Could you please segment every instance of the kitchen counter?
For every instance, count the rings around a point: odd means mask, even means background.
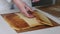
[[[22,34],[60,34],[60,26],[57,26],[59,27],[55,27],[46,29],[38,30],[29,32],[19,33]]]

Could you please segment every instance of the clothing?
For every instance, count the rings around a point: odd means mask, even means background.
[[[9,5],[10,4],[6,2],[8,1],[2,0],[0,0],[0,10],[2,10],[10,8]]]
[[[31,0],[21,0],[24,2],[29,6],[32,7]],[[6,0],[10,3],[11,3],[12,0]]]
[[[11,12],[16,12],[14,11],[10,11],[11,5],[11,0],[0,0],[0,14]],[[32,5],[30,0],[23,0],[25,3],[31,7],[33,7],[30,5]],[[15,7],[17,10],[16,4]]]

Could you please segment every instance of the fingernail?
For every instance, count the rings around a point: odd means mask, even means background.
[[[32,14],[32,12],[31,11],[27,11],[28,14]]]

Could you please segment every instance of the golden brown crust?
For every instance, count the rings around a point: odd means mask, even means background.
[[[18,28],[25,28],[30,26],[25,22],[25,21],[21,19],[15,14],[8,14],[4,16],[5,20],[8,20],[6,21],[10,22],[10,24]]]
[[[7,14],[3,15],[4,18],[13,29],[18,30],[30,28],[30,25],[28,24],[27,23],[24,19],[20,18],[17,14],[16,16],[16,13],[10,13],[12,14]],[[38,26],[42,24],[43,25],[47,25],[52,26],[54,25],[50,22],[49,21],[48,17],[47,20],[42,20],[42,18],[38,15],[40,14],[36,14],[39,12],[33,12],[32,14],[34,15],[36,19],[40,24],[37,23],[36,27],[37,26]],[[45,19],[43,16],[42,17]],[[30,22],[29,21],[29,23],[30,23]],[[48,22],[50,23],[47,23]],[[36,23],[35,22],[35,24],[36,24]],[[32,25],[32,27],[33,27],[33,26]],[[35,26],[34,25],[34,27],[35,27]]]
[[[40,23],[51,26],[53,26],[52,22],[44,15],[41,13],[36,11],[34,12],[33,13],[33,14],[36,18],[40,20]]]

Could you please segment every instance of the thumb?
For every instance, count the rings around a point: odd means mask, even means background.
[[[30,18],[34,16],[33,15],[28,13],[28,11],[24,12],[24,15]]]
[[[33,15],[28,13],[28,9],[27,11],[24,7],[22,10],[21,8],[21,13],[22,13],[26,16],[30,18],[31,17],[33,17]]]

